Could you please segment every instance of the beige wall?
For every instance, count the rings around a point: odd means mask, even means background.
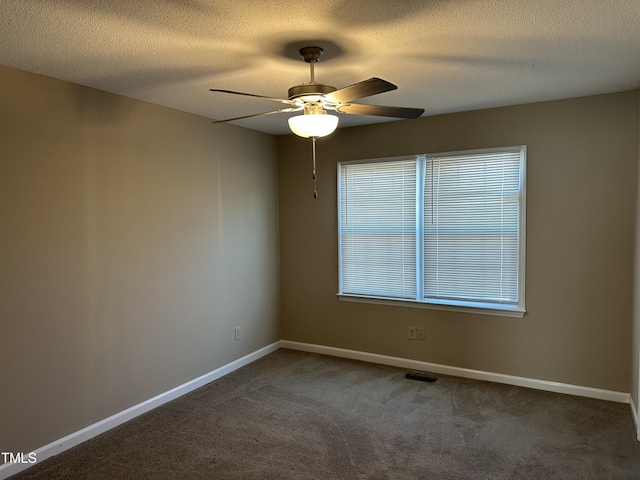
[[[204,118],[39,76],[0,67],[0,366],[0,451],[27,452],[181,384],[278,340],[278,220],[277,167],[273,137],[228,125],[214,125]],[[242,339],[235,343],[233,335],[235,325],[242,326]]]
[[[634,280],[633,291],[633,333],[632,337],[633,341],[631,373],[631,397],[633,405],[637,412],[640,399],[640,328],[640,90],[638,90],[639,99],[638,122],[638,171],[637,182],[636,205],[635,244]],[[640,429],[637,428],[638,437],[640,440]]]
[[[446,115],[338,130],[335,134],[318,142],[319,199],[313,201],[310,171],[310,142],[291,136],[278,138],[280,197],[281,297],[282,334],[284,339],[389,355],[479,370],[626,392],[631,388],[632,289],[637,147],[638,92],[630,92]],[[342,302],[337,299],[336,161],[512,145],[528,145],[527,192],[527,228],[526,317],[520,319],[411,308]],[[427,328],[427,342],[406,340],[408,325]]]

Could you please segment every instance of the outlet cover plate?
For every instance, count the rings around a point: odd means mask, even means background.
[[[416,331],[416,327],[414,326],[409,326],[408,329],[408,339],[413,340],[414,340],[417,338]]]

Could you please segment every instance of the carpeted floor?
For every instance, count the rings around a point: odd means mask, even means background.
[[[529,479],[640,479],[640,443],[636,440],[632,419],[628,405],[471,380],[440,376],[434,384],[405,379],[402,369],[282,349],[231,374],[19,474],[11,480],[38,479],[243,479],[399,479],[468,480]]]

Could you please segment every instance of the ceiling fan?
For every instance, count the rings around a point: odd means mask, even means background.
[[[288,106],[277,110],[216,121],[213,123],[221,123],[274,114],[302,111],[302,115],[290,117],[288,121],[290,129],[297,135],[306,138],[312,137],[313,143],[313,164],[314,198],[318,198],[315,189],[315,138],[328,135],[337,129],[339,118],[326,112],[333,111],[340,114],[370,115],[406,119],[413,119],[421,116],[425,109],[352,103],[353,101],[397,89],[396,85],[376,77],[340,89],[315,82],[314,64],[318,62],[323,52],[322,47],[308,46],[299,50],[300,55],[310,66],[310,82],[294,86],[288,89],[288,99],[283,99],[222,89],[209,89],[216,92],[253,97],[275,101]]]
[[[305,62],[310,63],[310,82],[291,87],[288,91],[288,99],[275,98],[266,96],[221,89],[209,89],[216,92],[260,98],[274,101],[288,105],[288,107],[272,111],[221,120],[213,123],[227,122],[279,113],[303,111],[303,116],[291,117],[289,122],[293,132],[303,137],[324,136],[333,132],[337,126],[337,116],[333,115],[333,119],[323,120],[334,125],[327,133],[326,128],[310,129],[304,128],[307,123],[313,123],[314,117],[326,114],[327,110],[345,114],[369,115],[409,119],[417,118],[424,113],[424,109],[374,105],[351,103],[355,100],[397,89],[396,85],[382,79],[375,77],[340,89],[315,82],[314,65],[319,61],[323,51],[322,47],[310,46],[303,48],[299,51]],[[312,117],[312,121],[303,118],[306,116]]]

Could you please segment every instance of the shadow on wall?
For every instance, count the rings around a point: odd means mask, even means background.
[[[128,117],[135,107],[136,103],[130,99],[87,87],[79,89],[73,88],[68,90],[68,94],[72,97],[72,104],[74,105],[79,117],[88,121],[94,124],[105,125],[113,125],[121,123],[124,119]]]

